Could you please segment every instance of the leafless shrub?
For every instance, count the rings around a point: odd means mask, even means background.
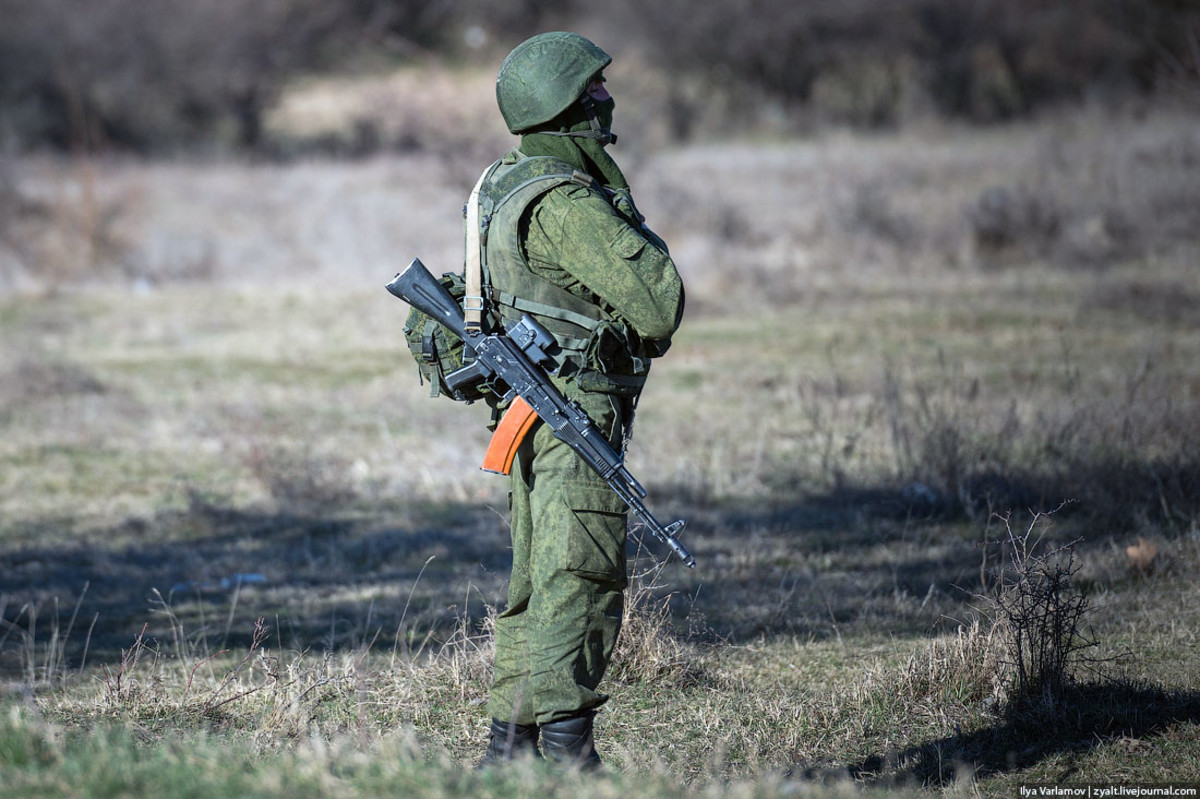
[[[1123,209],[1110,207],[1089,213],[1085,210],[1066,223],[1054,252],[1054,261],[1069,266],[1092,268],[1108,266],[1122,258],[1145,252],[1152,238],[1145,235],[1145,231]]]
[[[621,0],[599,10],[581,2],[524,2],[504,6],[479,0],[435,4],[416,0],[371,0],[332,4],[309,0],[165,0],[148,7],[133,0],[99,0],[80,6],[72,0],[0,0],[0,100],[8,127],[24,145],[50,144],[61,149],[111,146],[158,152],[182,146],[263,146],[263,116],[291,76],[440,56],[447,59],[494,58],[533,31],[565,27],[597,27],[610,49],[632,51],[676,74],[701,74],[708,89],[699,103],[685,91],[669,91],[664,103],[675,135],[686,135],[718,93],[735,122],[784,115],[802,105],[813,119],[875,128],[896,125],[916,106],[982,122],[1013,117],[1050,103],[1083,98],[1096,89],[1127,94],[1195,76],[1195,14],[1140,0],[1085,0],[1069,10],[1032,0],[995,0],[966,4],[953,0],[911,0],[882,4],[869,0],[821,0],[799,4],[770,0],[744,0],[699,6],[686,0],[666,0],[653,4]],[[373,120],[363,120],[351,136],[327,142],[342,152],[365,152],[387,144]]]
[[[842,59],[822,71],[813,84],[809,105],[818,122],[839,124],[874,130],[897,127],[921,105],[916,61],[899,55],[893,59],[875,58]]]
[[[1159,0],[1159,5],[1170,8],[1154,40],[1157,78],[1163,89],[1194,107],[1200,106],[1200,15],[1193,9],[1187,9],[1185,4],[1170,4],[1164,0]]]
[[[95,148],[111,145],[145,151],[217,141],[246,146],[258,145],[262,132],[262,115],[286,75],[373,39],[378,43],[394,28],[407,26],[410,37],[423,35],[417,27],[428,15],[414,2],[326,4],[307,0],[166,0],[149,6],[128,0],[99,0],[82,5],[69,0],[49,0],[39,3],[1,0],[0,15],[6,20],[0,36],[0,89],[8,125],[27,143],[50,143],[61,148]]]
[[[1080,300],[1080,313],[1100,311],[1124,313],[1147,322],[1177,325],[1200,324],[1200,297],[1178,282],[1152,283],[1133,280],[1099,286]]]
[[[229,650],[213,652],[189,646],[166,653],[145,624],[129,647],[122,650],[118,663],[102,666],[100,703],[106,713],[160,721],[174,717],[200,717],[216,721],[228,715],[228,706],[255,701],[261,711],[260,727],[278,732],[282,729],[300,732],[314,705],[325,698],[326,689],[345,690],[354,678],[353,664],[332,664],[328,659],[316,668],[302,654],[284,665],[266,646],[270,636],[264,617],[256,620],[246,650],[230,665],[222,660]]]
[[[884,187],[877,185],[861,185],[854,190],[850,200],[842,205],[840,215],[841,225],[849,235],[867,237],[899,250],[909,249],[915,244],[918,234],[917,226],[895,207]]]
[[[980,252],[989,257],[1001,257],[1016,253],[1028,258],[1044,254],[1057,239],[1062,225],[1062,215],[1053,199],[1044,191],[1037,191],[1021,186],[1016,187],[996,186],[985,189],[968,213],[973,233],[973,241]]]
[[[610,5],[605,13],[619,20],[637,19],[623,28],[646,41],[658,61],[680,72],[703,72],[718,85],[764,89],[774,97],[806,105],[818,117],[870,127],[887,126],[901,119],[913,102],[934,107],[947,115],[984,122],[1008,119],[1055,102],[1080,99],[1099,89],[1116,95],[1143,90],[1154,81],[1146,65],[1168,57],[1181,64],[1190,63],[1188,41],[1175,33],[1178,13],[1161,4],[1124,0],[1089,0],[1066,9],[1034,0],[995,0],[966,4],[952,0],[912,0],[883,4],[867,0],[788,3],[777,0],[741,0],[699,7],[684,0],[664,0],[649,6],[629,0]]]
[[[104,180],[96,165],[82,158],[63,170],[49,170],[41,181],[25,180],[12,169],[6,177],[0,171],[0,257],[0,282],[19,283],[18,270],[43,288],[57,288],[74,282],[92,280],[99,277],[130,276],[136,271],[135,247],[127,233],[127,224],[136,211],[136,198],[131,191],[114,188]]]
[[[961,373],[942,360],[941,381],[934,383],[915,382],[908,386],[891,366],[884,373],[883,399],[890,436],[896,459],[897,475],[908,487],[904,494],[914,508],[930,512],[962,511],[972,518],[984,518],[996,508],[1008,508],[1031,501],[1027,488],[1010,473],[1018,421],[1011,413],[994,419],[979,413],[980,382]]]
[[[249,647],[239,662],[225,674],[214,688],[199,700],[199,712],[204,715],[211,713],[225,705],[239,700],[264,688],[266,684],[255,685],[223,697],[224,692],[238,677],[256,655],[269,636],[264,617],[256,619]],[[183,695],[180,700],[180,705],[186,705],[188,697],[191,691],[197,670],[210,661],[225,654],[228,650],[222,650],[194,664],[189,672]],[[278,679],[277,674],[269,674],[274,679]]]
[[[244,462],[281,508],[297,511],[304,511],[343,504],[355,498],[357,494],[349,475],[350,466],[336,457],[319,457],[308,451],[297,453],[285,447],[255,444],[250,449]]]
[[[133,677],[147,649],[146,632],[148,625],[144,625],[128,649],[122,649],[120,661],[114,668],[104,664],[102,671],[106,702],[111,706],[129,705],[141,699],[138,681]]]
[[[1015,402],[999,406],[981,394],[979,382],[943,360],[934,380],[910,379],[890,368],[884,374],[881,421],[886,424],[902,494],[914,512],[933,514],[962,514],[985,526],[996,512],[1045,512],[1068,499],[1076,500],[1071,516],[1086,517],[1110,531],[1159,525],[1187,530],[1200,511],[1200,465],[1194,455],[1200,443],[1200,405],[1183,396],[1150,355],[1126,379],[1124,386],[1103,393],[1081,387],[1082,378],[1065,344],[1061,373],[1039,378],[1062,383],[1067,393],[1060,402],[1026,408]]]
[[[1063,699],[1078,666],[1087,663],[1084,653],[1099,643],[1085,630],[1090,601],[1073,584],[1072,579],[1079,567],[1074,554],[1075,541],[1055,547],[1043,545],[1049,514],[1036,514],[1024,533],[1013,529],[1009,517],[1004,517],[1005,531],[1000,544],[1001,554],[990,590],[981,599],[984,611],[1005,641],[1005,662],[1012,674],[1008,705],[1010,710],[1053,711]]]

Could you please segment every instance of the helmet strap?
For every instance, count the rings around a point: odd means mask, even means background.
[[[563,137],[591,139],[597,140],[602,147],[611,144],[615,144],[617,140],[617,134],[613,133],[610,128],[603,127],[599,121],[594,100],[585,92],[579,100],[584,109],[590,130],[586,131],[570,131],[564,132],[540,131],[548,135]]]

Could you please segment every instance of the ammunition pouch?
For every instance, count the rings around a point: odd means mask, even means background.
[[[634,331],[623,322],[603,321],[595,326],[582,354],[583,367],[575,380],[582,390],[624,396],[636,396],[644,386],[649,370],[649,361],[634,354],[640,349],[640,339]]]

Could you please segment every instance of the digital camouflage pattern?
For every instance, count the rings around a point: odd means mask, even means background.
[[[620,632],[626,582],[626,507],[613,491],[544,425],[540,423],[521,445],[512,471],[511,520],[513,563],[506,610],[496,619],[494,680],[488,705],[493,718],[538,725],[572,717],[601,704],[608,698],[597,691]],[[576,398],[613,445],[619,447],[626,400],[610,395],[580,392]]]
[[[611,98],[585,112],[575,100],[611,59],[585,39],[571,34],[547,34],[518,46],[502,66],[497,89],[502,112],[514,132],[540,126],[522,136],[520,148],[501,159],[481,188],[481,198],[493,204],[483,254],[493,291],[552,307],[549,313],[528,312],[557,336],[571,363],[554,382],[566,397],[578,403],[619,452],[651,359],[665,353],[683,314],[683,284],[663,242],[645,227],[620,170],[598,139],[556,136],[546,131],[587,131],[598,113],[607,128],[614,104]],[[512,470],[510,499],[513,564],[506,610],[497,618],[495,667],[489,709],[495,720],[542,725],[582,716],[608,698],[597,691],[619,636],[626,584],[626,507],[615,491],[540,421],[522,441]],[[546,97],[515,105],[513,86],[545,89]],[[570,72],[570,87],[548,80],[546,70]],[[578,316],[574,325],[552,309],[565,307]],[[527,181],[538,173],[560,175],[562,179]],[[519,193],[497,206],[516,187]]]
[[[649,359],[666,351],[682,299],[678,276],[663,244],[653,243],[634,225],[635,219],[618,210],[595,181],[559,158],[544,156],[528,157],[516,150],[503,158],[492,170],[481,194],[481,211],[492,218],[484,260],[492,285],[499,290],[494,299],[505,325],[528,313],[554,335],[565,356],[564,376],[574,376],[583,389],[635,395],[641,388],[649,369]],[[589,258],[570,258],[570,251],[589,252]]]
[[[464,366],[465,343],[438,321],[412,307],[407,317],[403,331],[409,350],[417,364],[420,381],[430,383],[430,397],[448,396],[456,400],[470,402],[484,398],[492,392],[483,382],[452,389],[447,383],[444,377]],[[439,281],[450,295],[461,302],[465,292],[464,277],[453,273],[446,273]]]
[[[626,577],[626,506],[609,486],[545,426],[538,424],[520,447],[511,480],[511,517],[513,564],[507,608],[497,620],[495,677],[489,707],[494,718],[538,725],[572,716],[601,704],[607,698],[596,692],[619,634]],[[591,302],[632,331],[640,351],[664,353],[683,313],[683,285],[669,255],[612,206],[602,191],[564,183],[547,192],[529,209],[524,244],[527,280],[538,279]],[[579,403],[618,450],[637,392],[604,388],[601,374],[583,373],[554,381],[566,396]],[[504,289],[504,272],[495,270],[505,231],[523,227],[501,219],[488,244],[493,286]],[[612,353],[613,363],[629,364],[639,353]]]

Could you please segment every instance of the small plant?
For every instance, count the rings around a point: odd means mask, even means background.
[[[1072,579],[1079,568],[1074,551],[1077,540],[1055,547],[1043,546],[1049,514],[1036,513],[1024,532],[1013,531],[1010,516],[1003,517],[1005,532],[996,580],[984,598],[986,612],[1005,643],[1005,664],[1011,671],[1007,709],[1018,711],[1053,709],[1060,703],[1071,683],[1075,665],[1082,660],[1082,653],[1098,644],[1084,629],[1089,609],[1089,599],[1073,585]]]
[[[120,662],[114,669],[106,665],[102,666],[102,679],[106,698],[110,706],[129,705],[136,697],[136,684],[131,681],[130,677],[136,670],[146,649],[145,635],[148,625],[144,624],[130,648],[122,650]]]
[[[226,704],[233,702],[257,692],[269,683],[261,683],[218,699],[224,691],[243,671],[256,655],[269,635],[264,618],[260,617],[256,620],[249,649],[235,667],[228,671],[215,688],[206,696],[200,700],[199,709],[200,714],[208,714]],[[186,706],[187,700],[192,688],[196,671],[202,666],[220,656],[226,654],[227,650],[222,650],[194,664],[189,673],[184,693],[179,702],[180,706]],[[269,682],[278,682],[278,674],[268,671]]]
[[[673,632],[671,621],[670,596],[659,597],[654,579],[658,572],[657,568],[645,574],[635,574],[632,587],[627,595],[623,614],[622,629],[616,646],[608,677],[614,680],[627,683],[651,682],[665,678],[678,681],[689,675],[687,652],[683,643]]]
[[[1035,257],[1045,252],[1058,238],[1062,225],[1062,213],[1045,191],[1035,191],[1025,187],[993,186],[984,190],[968,213],[975,244],[981,252],[991,255],[1019,252],[1027,257]]]

